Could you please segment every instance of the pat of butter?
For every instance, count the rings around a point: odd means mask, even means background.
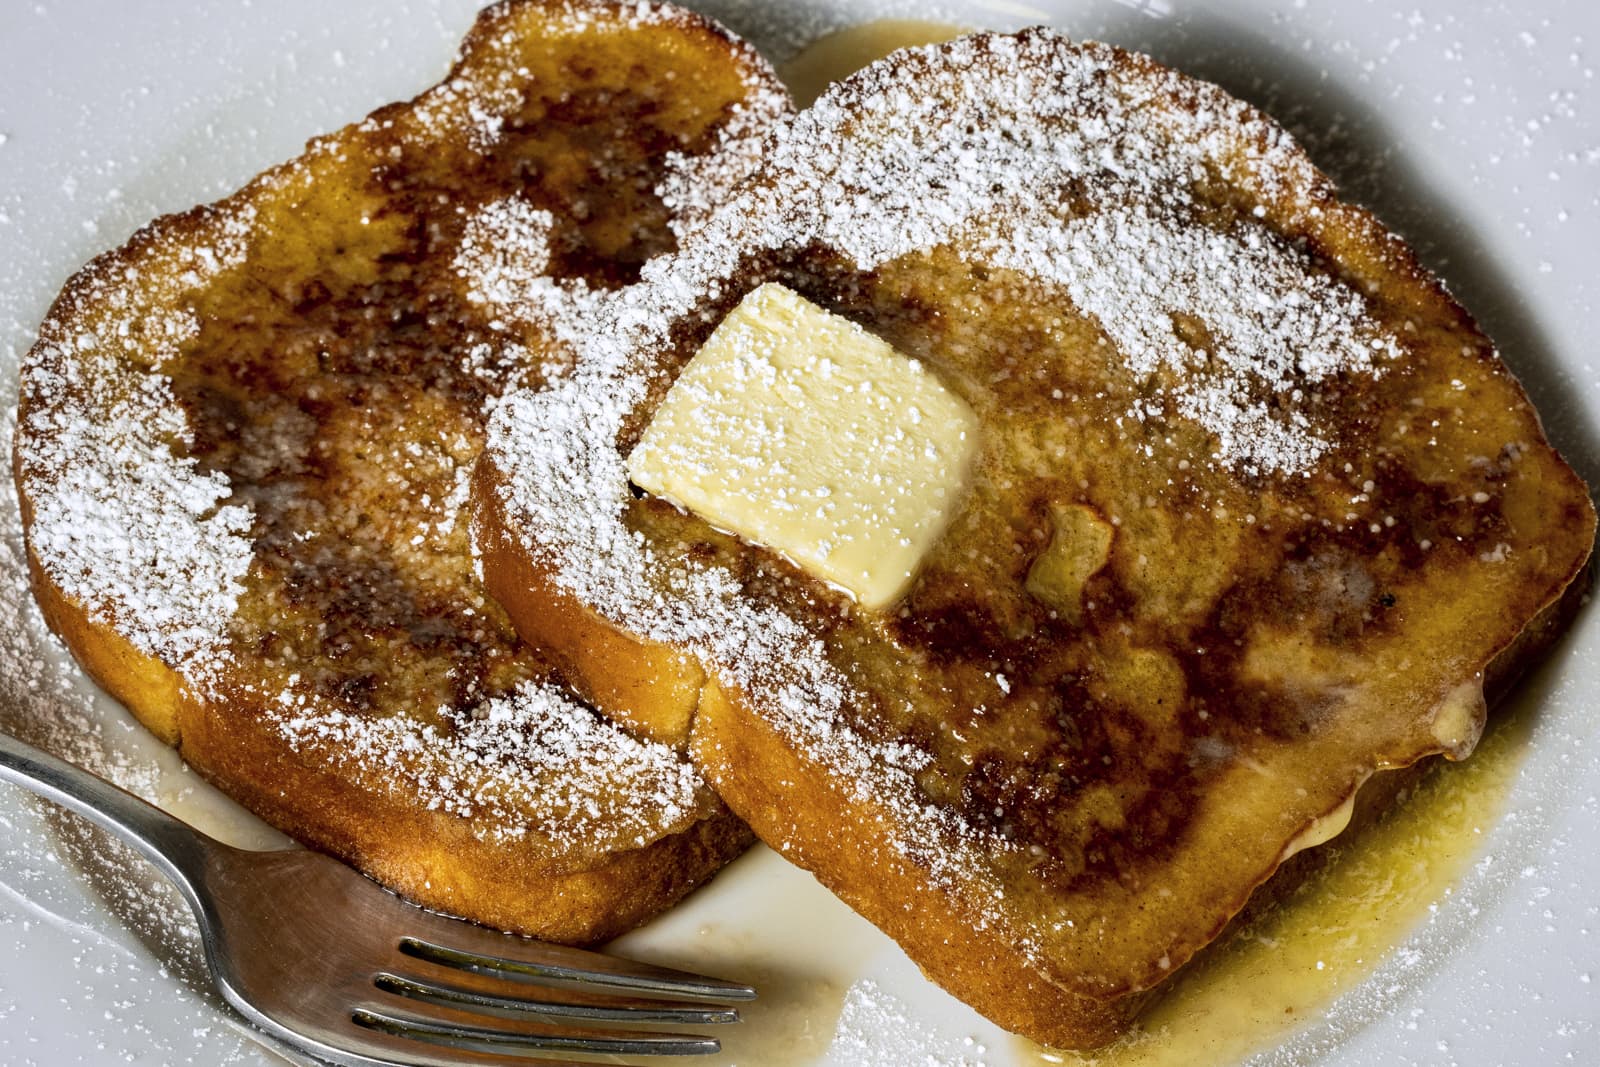
[[[978,420],[965,402],[944,386],[930,370],[855,324],[816,306],[779,284],[766,284],[750,293],[726,318],[679,375],[626,463],[632,483],[754,543],[784,554],[810,573],[846,589],[866,607],[883,607],[900,597],[957,506],[976,449]]]

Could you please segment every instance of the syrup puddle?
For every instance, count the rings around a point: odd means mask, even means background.
[[[157,790],[156,801],[163,809],[212,837],[238,848],[257,851],[292,848],[295,843],[210,785],[186,764],[179,763],[176,770],[163,775]]]
[[[1474,756],[1459,765],[1437,760],[1407,797],[1371,823],[1332,843],[1332,858],[1274,908],[1253,919],[1204,952],[1184,970],[1171,992],[1149,1010],[1125,1039],[1095,1054],[1052,1051],[1019,1039],[1016,1048],[1019,1064],[1076,1067],[1176,1067],[1198,1063],[1234,1063],[1280,1042],[1323,1013],[1335,999],[1363,982],[1386,956],[1419,926],[1430,910],[1449,897],[1480,852],[1483,832],[1498,819],[1525,753],[1534,716],[1525,713],[1493,719]]]
[[[885,19],[837,30],[812,42],[779,68],[780,77],[788,85],[798,107],[808,106],[832,84],[898,49],[945,41],[971,31],[951,24],[921,20]]]
[[[739,1007],[743,1022],[716,1032],[724,1050],[707,1065],[806,1064],[824,1056],[834,1039],[847,994],[873,954],[886,947],[886,941],[873,927],[826,891],[809,875],[759,843],[717,876],[716,883],[608,948],[616,954],[748,983],[759,991],[759,999]]]

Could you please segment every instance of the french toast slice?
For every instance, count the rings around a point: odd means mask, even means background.
[[[1051,1045],[1085,1047],[1106,1043],[1290,856],[1339,832],[1364,781],[1434,755],[1465,758],[1481,733],[1488,702],[1550,643],[1584,591],[1596,519],[1584,485],[1548,443],[1525,394],[1470,317],[1373,216],[1346,203],[1282,128],[1246,104],[1139,55],[1037,29],[902,52],[838,85],[771,138],[751,184],[626,292],[575,308],[569,295],[520,303],[567,339],[579,357],[574,375],[545,393],[517,392],[496,410],[473,481],[473,526],[487,587],[520,629],[558,655],[577,688],[641,734],[681,745],[755,832],[894,937],[932,979],[1004,1026]],[[952,517],[898,601],[872,610],[789,560],[629,485],[628,461],[693,355],[770,281],[854,322],[928,369],[977,416],[976,454]],[[874,441],[840,425],[830,444],[854,457],[861,480],[876,476]],[[750,342],[747,381],[773,376],[770,353]]]
[[[576,278],[599,291],[625,288],[748,168],[756,133],[790,108],[766,61],[712,23],[673,6],[588,0],[512,0],[482,12],[441,84],[329,136],[219,203],[158,220],[74,276],[52,309],[24,366],[14,468],[26,525],[34,587],[48,621],[91,675],[219,788],[289,834],[341,857],[416,902],[498,927],[568,943],[603,940],[638,924],[700,884],[753,840],[679,753],[631,737],[577,701],[539,647],[523,642],[477,580],[461,509],[489,410],[508,387],[537,389],[566,368],[547,331],[501,317],[477,292],[499,228],[547,234],[548,255],[520,265],[530,282]]]

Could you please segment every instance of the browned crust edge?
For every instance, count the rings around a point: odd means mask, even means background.
[[[683,673],[672,674],[673,650],[626,634],[563,592],[515,546],[496,487],[502,476],[486,453],[475,471],[471,512],[483,560],[486,589],[501,602],[518,628],[542,626],[559,617],[560,656],[575,672],[574,683],[587,693],[593,679],[629,674],[646,701],[630,704],[632,716],[662,722],[673,716],[675,695],[704,680],[685,741],[693,759],[728,805],[767,842],[898,942],[929,979],[1003,1027],[1056,1047],[1093,1048],[1114,1040],[1150,1000],[1165,991],[1166,981],[1142,990],[1115,990],[1102,997],[1085,996],[1028,962],[1003,932],[965,922],[961,905],[885,844],[891,812],[858,796],[788,742],[741,698],[691,662]],[[1517,679],[1543,657],[1585,601],[1594,569],[1586,562],[1555,597],[1485,669],[1485,688],[1493,701],[1503,699]],[[1286,896],[1314,866],[1303,860],[1265,871],[1259,883],[1248,888],[1205,940],[1215,939],[1246,903],[1259,904]],[[1380,810],[1413,775],[1402,768],[1376,773],[1358,788],[1362,804]],[[647,699],[652,692],[672,693],[653,706]],[[629,660],[634,649],[651,662]]]
[[[591,943],[617,937],[680,900],[747,848],[754,836],[741,821],[724,808],[687,830],[636,849],[609,853],[592,865],[573,869],[570,863],[475,837],[471,822],[358,784],[334,767],[288,748],[262,709],[249,707],[248,697],[226,704],[197,697],[171,668],[134,647],[112,627],[98,624],[42,572],[30,551],[29,564],[33,590],[45,618],[89,676],[214,785],[272,825],[300,841],[352,864],[415,903],[503,929],[565,943]]]
[[[555,583],[523,553],[500,502],[505,498],[504,474],[491,462],[481,457],[472,474],[469,521],[485,589],[507,612],[520,636],[549,653],[564,668],[568,680],[584,699],[643,737],[682,747],[686,741],[707,675],[695,658],[666,644],[641,639],[613,625]]]
[[[486,453],[475,471],[471,512],[488,591],[498,599],[518,628],[537,632],[559,617],[554,650],[574,672],[573,684],[598,704],[614,678],[625,676],[646,700],[631,704],[630,716],[657,725],[676,717],[678,694],[691,689],[699,696],[691,721],[679,739],[728,805],[768,843],[898,942],[930,979],[1005,1028],[1060,1047],[1107,1044],[1123,1030],[1144,1001],[1140,994],[1107,1001],[1086,997],[1052,981],[1028,962],[1002,934],[957,921],[964,908],[886,844],[892,813],[858,796],[787,742],[770,723],[691,661],[660,645],[624,633],[562,591],[515,546],[496,487],[503,477]]]

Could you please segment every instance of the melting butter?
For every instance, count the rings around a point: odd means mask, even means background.
[[[1336,837],[1348,827],[1354,813],[1356,794],[1352,793],[1345,801],[1326,814],[1314,820],[1310,826],[1286,845],[1280,857],[1280,862],[1299,852],[1322,845]]]
[[[958,505],[976,449],[979,422],[969,406],[925,367],[849,320],[824,310],[776,283],[757,287],[729,314],[680,373],[626,463],[632,483],[758,545],[774,549],[814,575],[848,591],[867,608],[881,608],[897,599]]]
[[[1487,719],[1487,706],[1483,688],[1483,678],[1481,674],[1458,686],[1445,696],[1434,713],[1431,732],[1448,753],[1458,758],[1472,752]]]

